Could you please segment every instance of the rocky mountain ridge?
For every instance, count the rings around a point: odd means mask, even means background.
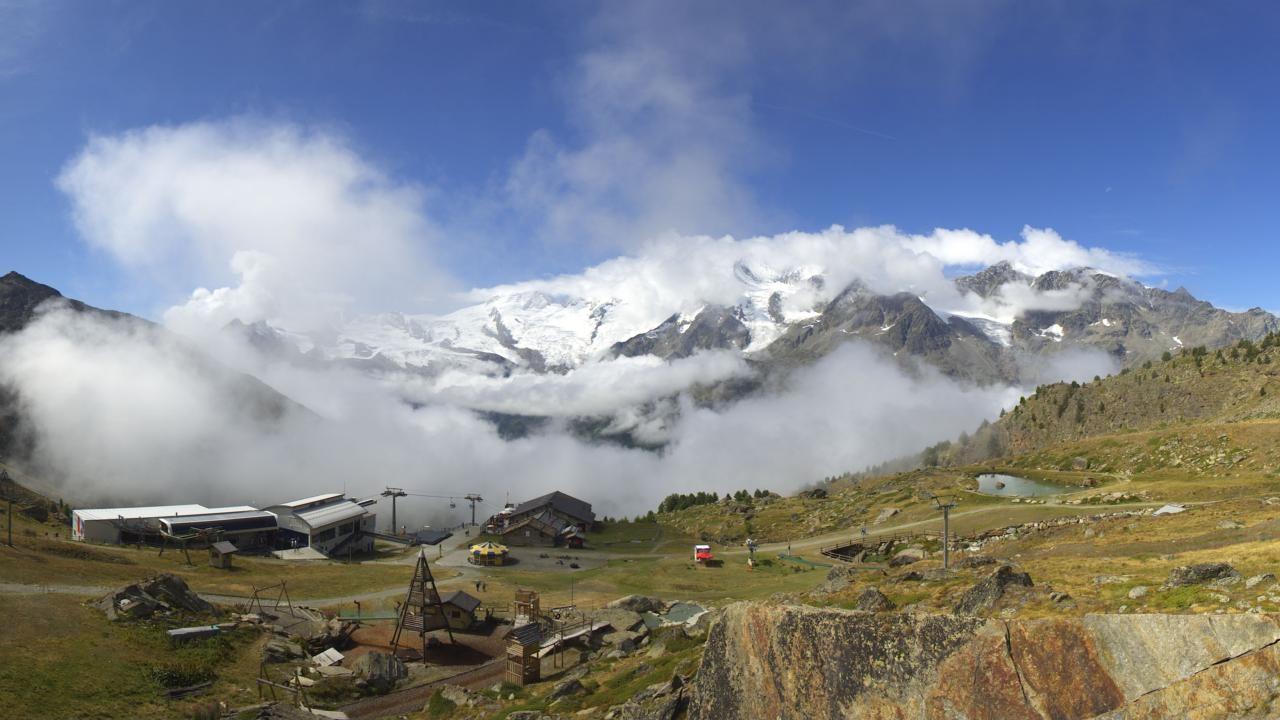
[[[671,360],[702,350],[724,350],[741,353],[755,364],[784,371],[815,361],[845,342],[857,339],[878,345],[907,365],[920,360],[950,376],[979,383],[1021,383],[1043,380],[1042,366],[1066,350],[1096,350],[1112,358],[1117,367],[1139,364],[1171,350],[1198,345],[1214,348],[1280,330],[1280,319],[1256,307],[1240,314],[1219,309],[1181,289],[1171,292],[1087,268],[1053,271],[1033,277],[1004,262],[954,280],[957,293],[971,305],[1004,308],[1003,315],[992,315],[905,292],[878,294],[858,279],[830,296],[822,273],[808,268],[786,272],[755,270],[740,261],[731,270],[741,293],[734,304],[698,303],[667,314],[652,318],[654,304],[621,297],[586,297],[525,290],[501,294],[441,317],[389,314],[357,318],[334,330],[310,337],[268,327],[260,328],[309,356],[347,362],[376,371],[399,369],[433,376],[451,370],[501,376],[516,372],[561,372],[611,357],[649,355]]]

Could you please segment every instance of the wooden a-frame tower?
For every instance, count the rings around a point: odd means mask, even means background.
[[[422,549],[419,555],[414,574],[409,586],[405,601],[401,606],[391,644],[393,653],[398,649],[402,634],[406,631],[416,632],[420,637],[422,657],[425,662],[427,645],[426,636],[428,632],[442,628],[448,632],[450,643],[454,640],[435,581],[428,564],[426,550]]]

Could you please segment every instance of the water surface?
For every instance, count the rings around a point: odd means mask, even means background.
[[[1068,492],[1070,487],[1003,474],[988,473],[979,475],[977,479],[979,492],[986,494],[1001,496],[1024,497],[1054,495]]]

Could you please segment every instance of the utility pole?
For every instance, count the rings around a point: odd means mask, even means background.
[[[477,502],[483,502],[483,498],[479,494],[472,493],[465,495],[465,499],[470,502],[471,514],[471,525],[476,527],[476,516],[475,514]]]
[[[408,495],[403,489],[388,487],[381,493],[382,496],[391,498],[392,504],[392,535],[398,534],[398,528],[396,510],[396,499],[400,497],[404,497]]]
[[[13,506],[14,502],[12,498],[9,498],[8,503],[8,544],[11,548],[14,547],[13,542]]]
[[[956,502],[950,502],[944,503],[935,495],[930,494],[930,497],[934,500],[937,507],[943,514],[943,540],[942,538],[944,570],[949,570],[949,514],[950,510],[956,507]]]

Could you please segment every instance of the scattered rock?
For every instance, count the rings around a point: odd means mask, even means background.
[[[1122,584],[1127,583],[1131,576],[1105,575],[1094,576],[1092,580],[1093,584],[1098,585]]]
[[[973,556],[967,556],[963,558],[957,563],[957,567],[964,569],[975,568],[996,564],[997,561],[994,557],[975,555]]]
[[[538,711],[514,711],[505,716],[510,720],[539,720],[545,717],[544,714]]]
[[[1049,593],[1050,600],[1055,603],[1059,603],[1059,604],[1071,602],[1073,600],[1068,593],[1061,591],[1054,591]]]
[[[1089,469],[1089,460],[1084,457],[1076,457],[1071,460],[1072,469],[1076,471],[1083,471]]]
[[[891,600],[875,587],[868,587],[860,594],[855,602],[853,609],[866,612],[883,612],[895,609],[895,606]]]
[[[96,602],[95,606],[106,613],[108,620],[138,620],[148,618],[158,613],[167,614],[175,610],[199,614],[217,614],[217,608],[190,590],[185,581],[179,576],[169,573],[162,573],[145,580],[119,588]]]
[[[1266,573],[1264,574],[1256,575],[1249,578],[1245,581],[1245,587],[1251,589],[1263,583],[1276,583],[1276,576],[1271,573]]]
[[[637,613],[651,612],[660,613],[667,609],[667,604],[662,600],[657,598],[633,594],[620,598],[609,603],[605,607],[609,609],[622,609]]]
[[[579,679],[570,679],[556,685],[548,697],[551,700],[577,695],[585,694],[587,691]]]
[[[281,637],[272,637],[262,649],[262,661],[269,663],[279,663],[302,658],[306,656],[302,646]]]
[[[1127,594],[1127,597],[1132,600],[1136,600],[1145,597],[1149,591],[1149,587],[1140,585],[1131,588]]]
[[[1218,529],[1223,529],[1227,530],[1244,528],[1244,524],[1235,520],[1223,520],[1217,524]]]
[[[873,523],[878,525],[895,516],[900,513],[900,509],[891,507],[889,508],[885,508],[880,511]]]
[[[956,614],[976,614],[982,611],[991,609],[1004,594],[1007,587],[1011,585],[1031,587],[1033,583],[1028,573],[1016,571],[1012,566],[1003,565],[986,578],[965,592],[955,609]]]
[[[824,499],[828,497],[828,491],[823,488],[816,488],[799,492],[797,496],[801,498],[816,499]]]
[[[462,687],[451,685],[446,685],[440,688],[441,695],[444,699],[449,701],[460,707],[467,707],[475,704],[476,699],[472,692]]]
[[[1177,587],[1203,583],[1230,577],[1240,577],[1239,573],[1230,564],[1223,562],[1203,563],[1177,567],[1172,570],[1166,582],[1168,587]]]

